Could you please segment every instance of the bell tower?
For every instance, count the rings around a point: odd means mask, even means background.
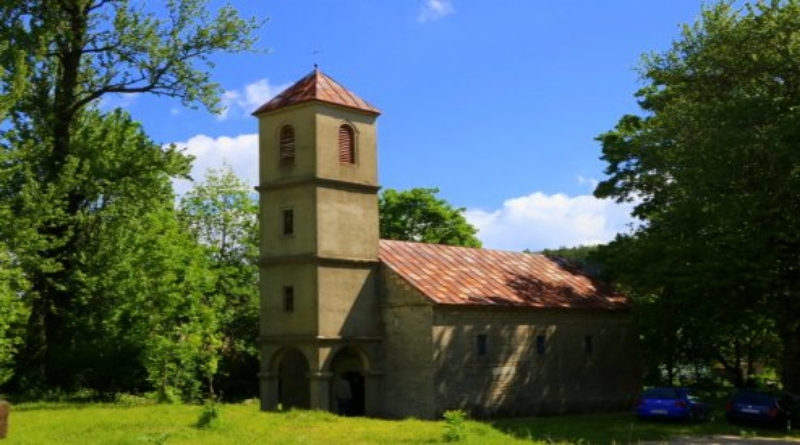
[[[376,281],[379,242],[376,125],[379,110],[316,69],[255,111],[259,126],[260,280],[261,407],[265,410],[293,407],[334,410],[334,378],[346,373],[353,379],[362,379],[362,410],[368,414],[375,391],[370,377],[381,333]]]

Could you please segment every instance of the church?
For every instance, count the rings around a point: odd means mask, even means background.
[[[641,375],[628,299],[566,262],[541,255],[388,240],[379,237],[376,121],[381,111],[316,69],[252,113],[259,121],[260,282],[260,401],[262,410],[301,408],[375,417],[437,419],[447,410],[462,409],[473,417],[522,416],[629,409],[640,387]]]

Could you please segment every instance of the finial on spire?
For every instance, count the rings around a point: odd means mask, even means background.
[[[313,50],[312,53],[311,53],[315,60],[314,65],[314,71],[318,71],[319,67],[318,61],[316,60],[318,55],[324,51],[321,49],[315,49],[317,50]]]

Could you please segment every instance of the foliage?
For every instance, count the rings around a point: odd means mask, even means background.
[[[257,343],[259,315],[258,276],[258,205],[247,184],[237,177],[230,167],[226,165],[220,170],[210,170],[206,175],[204,182],[197,184],[181,198],[180,216],[195,240],[203,249],[214,284],[210,292],[215,303],[213,309],[219,325],[219,368],[208,384],[212,396],[217,389],[229,397],[253,397],[257,392],[257,380],[252,377],[258,372],[258,350]]]
[[[661,345],[651,345],[651,350],[663,360],[678,353],[721,363],[741,385],[749,368],[741,363],[770,362],[780,354],[783,384],[791,390],[800,390],[800,269],[796,254],[800,246],[800,119],[800,70],[797,56],[800,52],[800,2],[794,0],[747,3],[738,10],[732,1],[705,7],[698,23],[684,27],[682,35],[667,51],[644,56],[640,70],[646,85],[637,94],[643,115],[624,115],[614,129],[600,136],[608,178],[599,184],[594,194],[599,197],[635,202],[634,214],[644,222],[636,234],[618,238],[606,252],[609,266],[651,316],[654,330],[645,336]],[[679,347],[670,351],[667,339]]]
[[[443,416],[445,420],[445,431],[443,434],[443,440],[446,442],[452,442],[464,440],[466,436],[465,428],[466,414],[463,410],[449,410],[444,412]]]
[[[379,198],[379,206],[380,236],[384,239],[400,240],[473,247],[480,247],[481,243],[476,237],[477,229],[470,225],[464,216],[464,208],[456,208],[442,199],[435,197],[439,190],[435,188],[414,188],[406,191],[399,191],[392,189],[387,189],[382,192]]]
[[[81,188],[86,204],[69,219],[73,224],[71,250],[61,253],[71,266],[71,274],[60,276],[59,286],[66,290],[70,300],[59,302],[61,310],[52,314],[47,360],[59,372],[51,381],[50,389],[74,390],[85,387],[96,390],[102,397],[113,399],[120,391],[143,391],[154,385],[164,394],[171,392],[188,398],[199,394],[197,381],[204,368],[214,367],[215,356],[208,354],[205,345],[214,342],[215,316],[203,299],[209,285],[202,254],[180,224],[174,212],[170,178],[187,173],[190,160],[172,148],[165,149],[149,140],[127,114],[120,111],[105,115],[93,111],[85,114],[72,142],[77,155],[71,160],[71,177]],[[36,227],[34,220],[45,208],[33,202],[19,205],[31,213],[18,215],[26,227]],[[37,381],[20,371],[16,377],[16,386],[32,392]],[[42,253],[16,245],[14,252],[21,259],[34,262]],[[40,303],[38,294],[28,291],[17,295],[30,308]],[[41,344],[28,341],[23,352],[34,356]],[[27,198],[25,194],[8,197],[11,204]],[[49,191],[53,197],[62,196],[59,189]],[[30,363],[20,360],[18,367],[23,369]]]
[[[213,428],[219,425],[220,417],[220,410],[217,402],[211,399],[204,404],[202,408],[196,424],[196,427],[200,429],[206,429]]]
[[[592,275],[600,275],[603,269],[602,262],[598,259],[597,254],[599,246],[595,245],[585,245],[587,246],[567,247],[563,247],[556,249],[545,249],[540,253],[549,257],[556,257],[565,259],[574,264],[586,272]]]
[[[152,221],[156,237],[149,240],[152,269],[146,268],[139,269],[141,282],[150,288],[150,294],[141,293],[142,300],[136,302],[145,318],[143,337],[145,349],[143,360],[148,376],[148,382],[155,387],[160,401],[170,402],[179,399],[188,401],[201,399],[203,395],[202,382],[214,375],[218,365],[219,323],[215,308],[219,306],[218,297],[209,292],[213,285],[212,277],[207,274],[208,268],[202,251],[185,231],[171,210]]]
[[[114,391],[124,379],[128,388],[143,379],[140,366],[125,366],[148,360],[151,381],[158,361],[165,377],[167,355],[178,352],[170,383],[176,374],[204,369],[207,375],[215,368],[213,359],[189,352],[188,344],[206,351],[216,340],[207,333],[215,324],[200,328],[209,319],[197,297],[204,295],[203,275],[185,239],[163,239],[178,231],[173,211],[170,178],[188,174],[189,159],[172,148],[164,149],[148,140],[139,127],[121,112],[103,116],[94,109],[102,98],[115,94],[146,93],[177,98],[188,106],[202,105],[216,111],[220,88],[210,80],[210,56],[219,52],[233,52],[251,49],[256,22],[241,19],[232,8],[226,6],[212,16],[204,0],[170,0],[157,14],[146,11],[146,3],[127,0],[12,0],[0,2],[0,175],[0,217],[4,223],[0,231],[0,250],[5,249],[22,279],[5,282],[23,285],[15,292],[24,304],[13,313],[28,315],[22,348],[16,356],[14,386],[18,389],[71,388],[88,384]],[[166,313],[147,320],[135,303],[166,308]],[[192,310],[183,315],[178,310],[186,297]],[[159,323],[152,337],[146,323]],[[128,258],[114,256],[114,250],[130,254]],[[4,326],[0,336],[7,339],[9,328]],[[167,251],[147,251],[159,246]]]
[[[12,366],[19,347],[22,342],[24,322],[28,314],[28,309],[19,295],[26,289],[27,284],[21,271],[14,261],[12,254],[0,242],[0,313],[4,315],[0,319],[0,386],[12,376]]]

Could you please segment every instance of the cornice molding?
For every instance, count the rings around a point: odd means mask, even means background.
[[[261,193],[275,190],[312,185],[313,186],[347,191],[373,194],[378,192],[382,188],[378,185],[352,182],[340,179],[326,178],[315,176],[305,176],[301,177],[293,177],[269,182],[255,187],[255,190]]]

